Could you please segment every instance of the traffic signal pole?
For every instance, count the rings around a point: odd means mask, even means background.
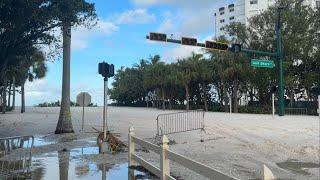
[[[279,77],[278,83],[278,87],[279,87],[278,91],[279,97],[278,96],[279,106],[279,116],[283,116],[285,115],[285,111],[284,92],[284,84],[283,65],[283,58],[282,49],[282,45],[281,40],[282,42],[281,24],[281,11],[285,8],[279,7],[277,13],[278,13],[277,15],[276,34],[277,40],[276,44],[278,61],[278,79]]]
[[[196,46],[209,49],[225,51],[230,51],[235,53],[242,52],[249,54],[253,54],[263,56],[268,56],[277,59],[278,69],[278,110],[279,116],[285,116],[285,109],[284,86],[284,80],[283,63],[282,42],[281,44],[282,39],[281,26],[281,13],[284,8],[280,6],[277,10],[277,17],[275,29],[276,31],[276,52],[271,52],[261,51],[242,48],[240,44],[233,44],[232,47],[226,47],[224,43],[214,42],[210,41],[206,41],[206,43],[198,43],[196,39],[193,38],[182,38],[182,40],[173,39],[171,38],[167,38],[167,35],[162,33],[150,33],[150,36],[146,36],[146,38],[155,41],[159,41],[179,44],[186,45]],[[186,39],[188,40],[185,42],[183,41]]]

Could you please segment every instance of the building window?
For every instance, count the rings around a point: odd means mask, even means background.
[[[228,19],[230,20],[234,20],[234,16],[233,16]]]
[[[234,8],[234,4],[231,4],[227,7],[230,8]]]
[[[316,7],[319,8],[320,8],[320,1],[316,1]]]
[[[250,0],[250,4],[258,4],[258,0]]]
[[[218,9],[220,10],[218,11],[222,11],[226,8],[222,7]]]
[[[229,12],[234,12],[234,8],[230,8],[232,9],[229,9]]]
[[[220,19],[220,23],[224,23],[225,21],[223,18],[221,21]]]
[[[223,27],[219,29],[221,30],[219,31],[224,31],[224,27]]]
[[[220,12],[220,15],[224,15],[224,12]]]

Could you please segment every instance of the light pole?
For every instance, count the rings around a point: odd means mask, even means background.
[[[279,78],[278,82],[279,90],[278,88],[279,98],[279,116],[283,116],[285,115],[285,111],[284,92],[284,84],[283,65],[283,61],[282,46],[282,42],[281,23],[281,13],[284,9],[284,7],[283,6],[279,6],[277,10],[277,16],[276,33],[277,39],[276,46],[277,52],[276,50],[279,65],[278,68],[278,73]]]

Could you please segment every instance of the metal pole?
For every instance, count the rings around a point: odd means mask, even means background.
[[[82,111],[83,109],[82,116],[82,133],[84,130],[84,100],[85,96],[83,92],[83,103],[82,101],[83,105],[82,103],[83,106]]]
[[[229,94],[229,103],[230,111],[230,115],[232,112],[232,101],[231,94]]]
[[[276,94],[272,93],[272,113],[273,119],[275,116],[275,95]]]
[[[284,108],[285,110],[284,93],[284,82],[283,67],[283,63],[282,48],[281,39],[282,41],[281,26],[281,10],[283,10],[283,8],[279,7],[278,9],[278,13],[276,29],[277,43],[276,42],[277,51],[279,66],[278,68],[279,72],[279,82],[278,80],[279,86],[279,95],[278,99],[279,103],[279,116],[283,116],[285,115]]]
[[[320,94],[318,97],[318,108],[319,120],[320,118]]]
[[[108,79],[106,76],[104,79],[104,103],[103,118],[103,125],[104,141],[106,140],[107,126],[107,102],[108,86]]]

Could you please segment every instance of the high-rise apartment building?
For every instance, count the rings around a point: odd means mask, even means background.
[[[215,28],[216,36],[218,37],[222,35],[225,35],[224,27],[232,22],[240,22],[244,24],[248,25],[248,21],[251,17],[256,15],[267,9],[268,7],[273,5],[275,4],[275,0],[235,0],[235,4],[230,4],[223,7],[220,7],[215,13]],[[305,5],[309,5],[313,8],[320,7],[320,0],[304,0]]]

